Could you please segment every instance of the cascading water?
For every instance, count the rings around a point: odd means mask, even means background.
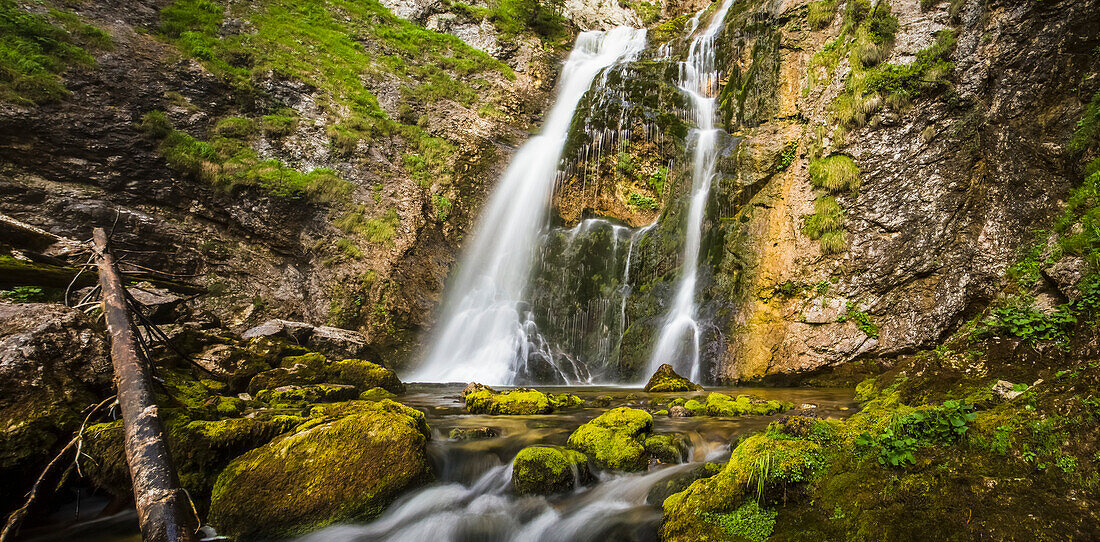
[[[698,308],[695,298],[704,214],[717,162],[719,129],[715,127],[716,109],[719,76],[716,66],[716,40],[727,12],[734,0],[724,0],[707,27],[691,42],[687,60],[680,63],[678,87],[690,98],[692,116],[696,125],[691,135],[694,140],[691,199],[685,228],[686,233],[681,276],[676,288],[676,293],[651,358],[648,371],[642,376],[651,375],[662,363],[671,363],[680,371],[687,373],[693,381],[701,380],[700,345],[700,332],[698,320]],[[692,20],[692,29],[698,25],[701,12]],[[690,366],[683,361],[690,360]]]
[[[449,292],[439,319],[439,326],[423,363],[408,379],[429,382],[477,381],[492,384],[511,384],[534,352],[553,359],[549,345],[538,334],[532,315],[523,303],[535,247],[546,220],[546,212],[571,121],[578,104],[599,74],[613,64],[630,58],[645,48],[645,30],[621,27],[605,32],[587,32],[580,34],[563,70],[557,98],[539,135],[532,138],[517,152],[489,202]]]

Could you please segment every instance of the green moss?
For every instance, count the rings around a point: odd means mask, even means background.
[[[679,435],[671,434],[652,434],[645,439],[643,445],[647,454],[663,463],[670,464],[677,464],[685,462],[688,458],[689,447],[687,441]]]
[[[584,404],[584,400],[573,394],[547,394],[548,397],[555,410],[579,406]]]
[[[324,384],[314,384],[303,386],[290,386],[269,390],[262,390],[256,395],[257,400],[269,404],[272,408],[281,409],[302,408],[312,403],[345,401],[359,397],[355,386]]]
[[[520,451],[513,461],[512,484],[518,494],[551,494],[569,491],[591,478],[585,454],[558,446],[531,446]]]
[[[671,40],[683,35],[686,24],[692,17],[688,15],[683,15],[678,17],[671,19],[649,30],[649,36],[653,43],[660,44]]]
[[[696,416],[703,415],[706,413],[706,405],[702,403],[695,399],[690,399],[685,402],[682,406],[686,409],[691,412]]]
[[[554,411],[554,406],[547,395],[537,390],[526,388],[519,388],[498,393],[488,389],[478,390],[465,396],[465,410],[472,414],[511,415],[525,415],[548,414]]]
[[[845,308],[845,312],[836,320],[839,322],[851,321],[855,323],[860,330],[870,338],[875,339],[879,338],[879,328],[867,312],[857,309],[855,305],[846,301]]]
[[[365,391],[364,391],[359,395],[359,399],[369,401],[379,401],[385,399],[392,399],[396,395],[381,387],[374,387]]]
[[[769,539],[774,530],[777,514],[774,510],[763,509],[756,501],[748,501],[733,512],[725,514],[713,514],[706,516],[707,520],[716,524],[736,540],[743,540],[749,542],[763,542]]]
[[[404,385],[393,371],[382,366],[368,361],[357,359],[347,359],[331,363],[326,370],[332,382],[352,385],[361,390],[366,390],[377,387],[381,387],[393,393],[402,393],[406,390]]]
[[[410,415],[408,407],[386,400],[369,404],[362,412],[310,427],[282,437],[233,460],[219,476],[213,490],[209,520],[220,532],[243,539],[274,538],[294,536],[337,522],[367,519],[379,515],[402,491],[432,480],[432,471],[425,447],[430,435],[420,417]]]
[[[673,367],[669,364],[662,364],[652,376],[644,388],[646,392],[656,393],[667,392],[679,392],[700,390],[702,387],[681,376],[674,371]]]
[[[652,427],[652,416],[644,410],[620,407],[608,411],[578,428],[569,436],[568,447],[583,452],[604,469],[620,471],[644,471],[648,465],[644,443],[645,435],[649,433]]]
[[[724,394],[715,392],[708,395],[706,403],[705,411],[708,416],[728,417],[735,417],[751,415],[772,415],[793,408],[793,404],[788,402],[775,400],[763,400],[755,399],[747,395],[739,395],[736,399]]]
[[[807,22],[812,29],[821,29],[830,25],[835,17],[837,9],[837,0],[816,0],[809,3],[807,14]]]
[[[0,0],[0,62],[0,101],[31,105],[58,100],[68,95],[60,76],[67,69],[77,66],[89,67],[94,65],[94,60],[88,51],[107,48],[112,44],[109,35],[95,27],[84,23],[73,13],[51,9],[48,15],[29,13],[13,0]]]
[[[821,159],[811,161],[809,169],[811,183],[816,187],[825,189],[833,192],[850,191],[855,192],[861,184],[860,177],[860,168],[849,156],[838,154]]]

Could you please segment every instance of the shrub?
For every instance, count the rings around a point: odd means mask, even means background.
[[[644,196],[635,192],[630,192],[628,199],[628,204],[635,207],[648,210],[655,210],[660,207],[659,203],[653,198],[648,196]]]

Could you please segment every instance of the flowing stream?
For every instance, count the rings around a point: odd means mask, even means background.
[[[578,394],[591,406],[597,396],[612,397],[607,407],[586,406],[549,415],[529,416],[468,415],[462,410],[460,386],[415,384],[397,400],[426,412],[434,436],[430,446],[438,482],[404,496],[378,518],[367,524],[334,526],[310,534],[298,542],[440,541],[529,542],[555,541],[568,542],[620,540],[655,541],[661,515],[660,504],[673,486],[705,461],[722,462],[728,458],[730,439],[760,431],[778,416],[721,419],[702,416],[685,418],[654,417],[654,431],[680,433],[693,445],[687,462],[677,465],[653,464],[647,472],[628,474],[597,473],[598,481],[571,493],[547,497],[516,495],[511,488],[511,461],[521,448],[535,444],[565,444],[568,435],[578,426],[614,406],[651,408],[654,401],[669,401],[671,394],[649,394],[630,389],[596,387],[546,388],[551,391]],[[850,389],[782,389],[714,389],[728,394],[749,393],[765,398],[815,404],[822,417],[844,417],[855,407]],[[447,437],[452,428],[492,427],[501,436],[483,440],[454,440]]]
[[[692,131],[693,147],[692,192],[685,230],[686,235],[681,274],[674,298],[650,361],[649,368],[642,376],[647,379],[662,363],[672,363],[676,369],[697,382],[701,380],[700,339],[698,308],[695,297],[698,278],[698,263],[706,204],[715,172],[718,150],[719,129],[715,127],[716,99],[719,89],[719,74],[716,67],[715,43],[732,0],[724,0],[707,27],[691,41],[687,60],[680,63],[678,87],[690,98],[692,117],[696,126]],[[692,21],[692,29],[699,25],[700,11]]]
[[[539,335],[530,312],[522,303],[538,238],[545,225],[548,205],[571,121],[578,104],[600,73],[613,64],[632,58],[645,48],[645,30],[621,27],[605,32],[587,32],[580,34],[562,72],[557,98],[539,134],[531,139],[519,149],[494,191],[480,220],[454,281],[449,286],[437,329],[424,361],[408,380],[430,382],[465,382],[475,380],[490,384],[511,384],[534,351],[552,359],[548,344]]]

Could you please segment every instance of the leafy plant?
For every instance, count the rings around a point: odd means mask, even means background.
[[[798,141],[793,141],[784,146],[779,156],[779,161],[776,166],[776,170],[780,172],[787,170],[791,165],[795,159],[798,145]]]
[[[877,339],[879,335],[879,330],[878,325],[874,323],[869,314],[864,311],[859,310],[849,302],[846,302],[845,312],[837,320],[838,322],[853,321],[861,331],[873,339]]]
[[[644,196],[635,192],[630,192],[628,199],[628,204],[642,209],[651,210],[655,210],[659,208],[659,203],[653,198],[648,196]]]

